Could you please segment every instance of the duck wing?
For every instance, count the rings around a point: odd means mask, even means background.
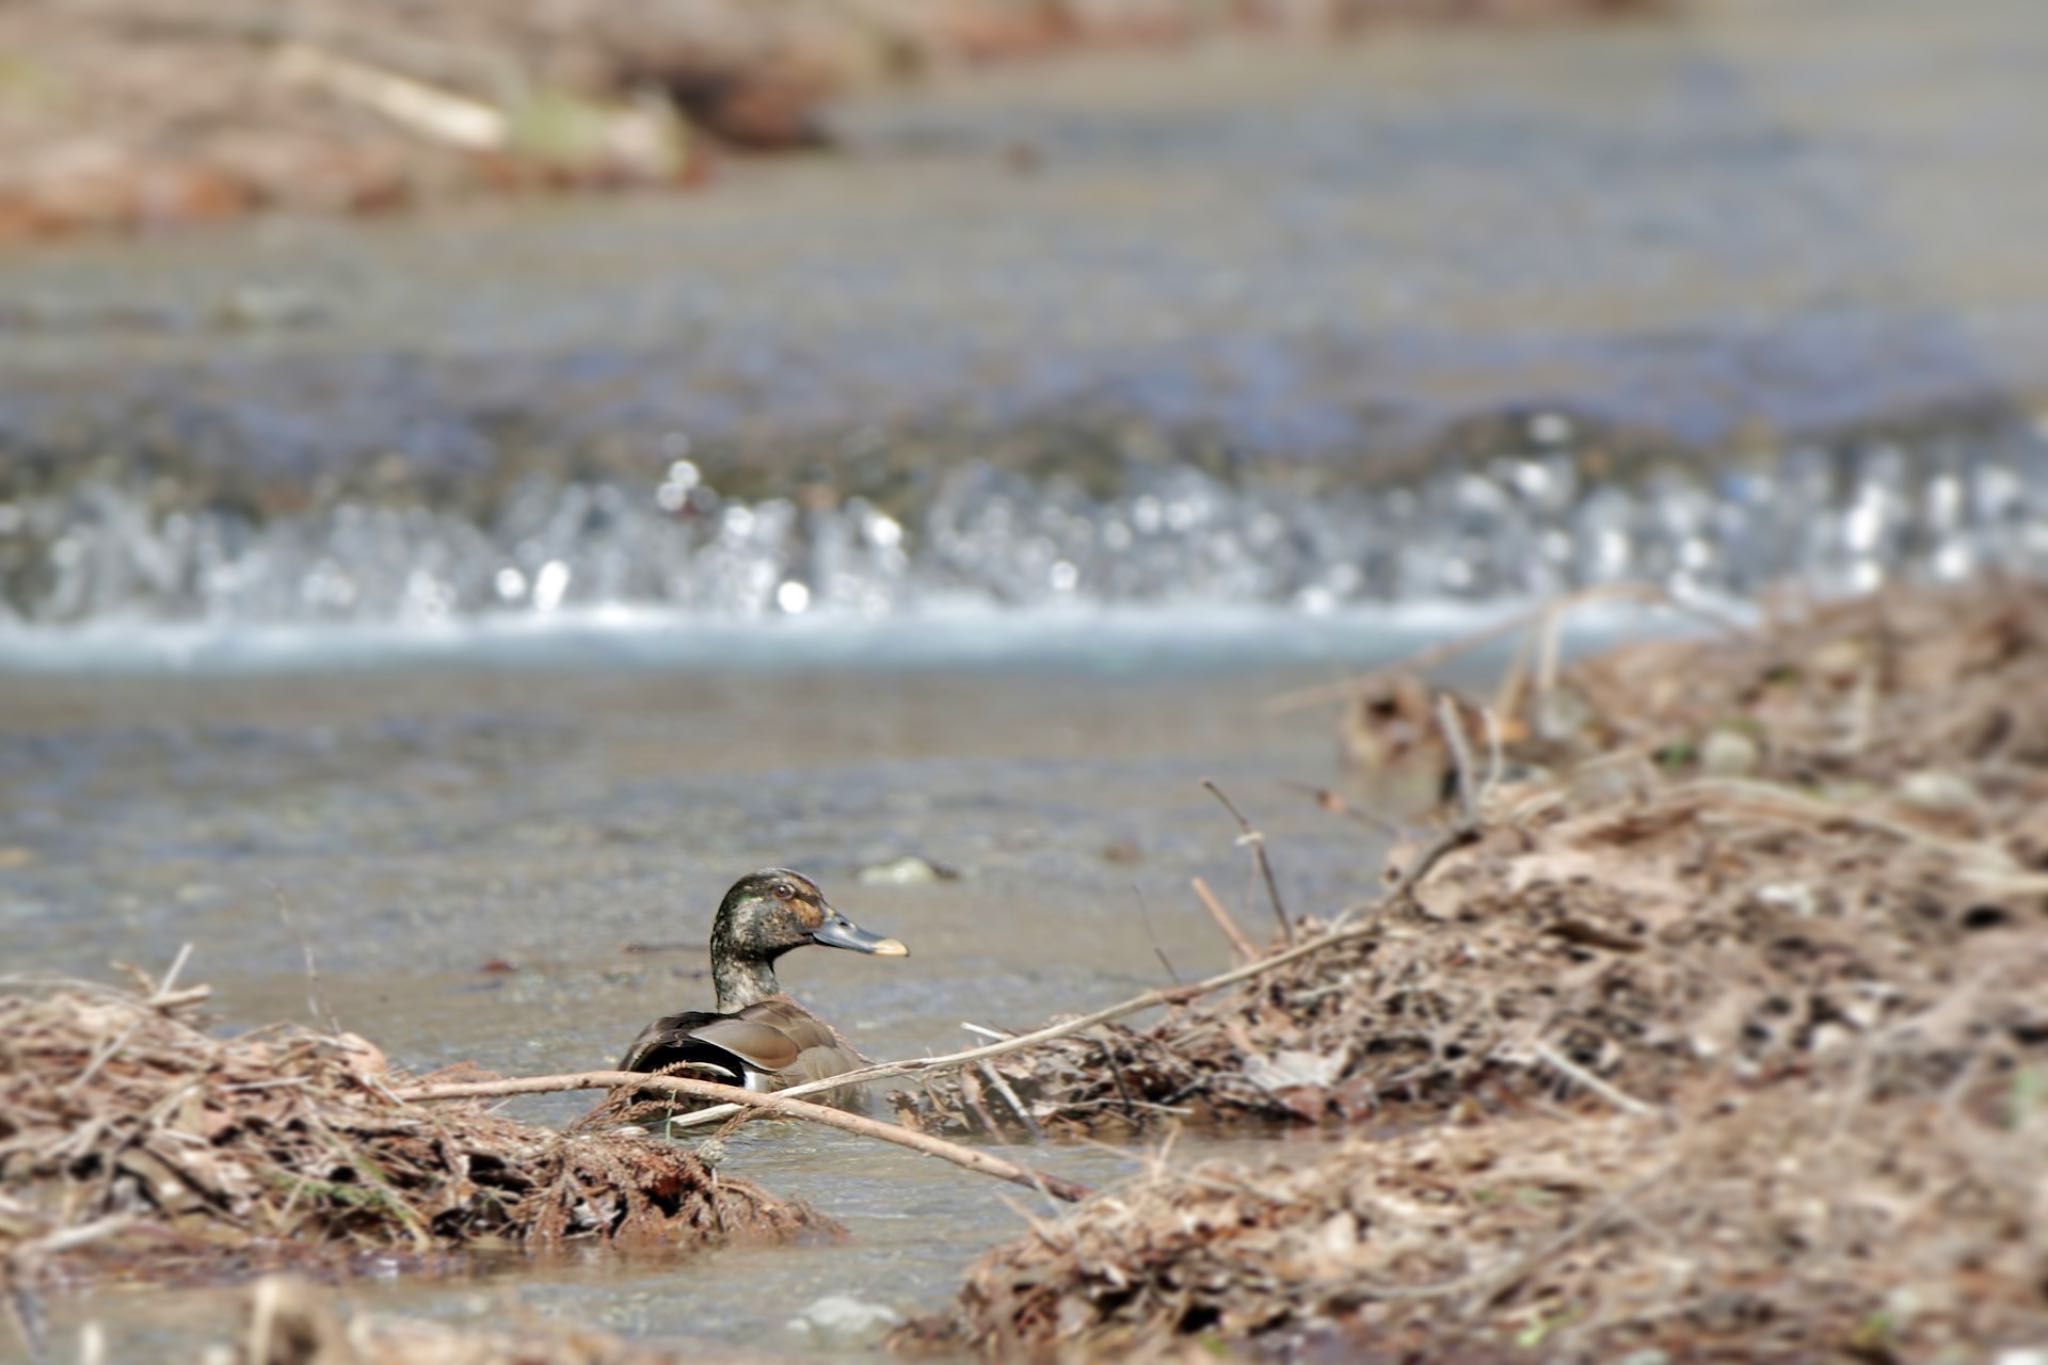
[[[688,1012],[665,1017],[648,1026],[626,1052],[617,1069],[652,1073],[683,1062],[707,1064],[730,1072],[735,1083],[745,1084],[749,1072],[762,1075],[771,1090],[831,1078],[859,1068],[868,1062],[834,1028],[787,996],[774,996],[732,1013]],[[832,1090],[813,1098],[842,1108],[864,1108],[864,1089],[856,1086]]]
[[[779,1072],[798,1062],[803,1045],[770,1022],[748,1016],[759,1005],[731,1015],[708,1012],[686,1012],[664,1017],[649,1025],[633,1043],[619,1063],[619,1070],[653,1072],[682,1063],[708,1064],[729,1071],[736,1081],[742,1081],[747,1070],[769,1073]]]
[[[798,1053],[771,1078],[777,1087],[830,1078],[864,1065],[866,1061],[834,1028],[790,998],[778,995],[742,1010],[740,1017],[769,1025],[796,1046]]]

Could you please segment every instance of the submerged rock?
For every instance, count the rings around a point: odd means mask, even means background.
[[[910,886],[957,880],[961,875],[957,869],[914,855],[906,855],[898,858],[865,865],[856,871],[856,881],[863,885],[888,886]]]
[[[1724,728],[1712,731],[1700,745],[1699,764],[1702,773],[1715,777],[1745,777],[1754,772],[1761,762],[1761,750],[1755,739],[1738,731]]]
[[[789,1330],[809,1338],[812,1344],[840,1348],[870,1344],[904,1322],[903,1316],[890,1307],[848,1295],[829,1295],[810,1303],[786,1323]]]

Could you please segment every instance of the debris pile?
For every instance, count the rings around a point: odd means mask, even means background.
[[[1102,1028],[988,1062],[998,1085],[944,1077],[898,1099],[904,1117],[935,1129],[1009,1129],[1018,1109],[1049,1131],[1152,1125],[1173,1113],[1213,1121],[1349,1121],[1356,1130],[1326,1155],[1286,1171],[1217,1164],[1142,1181],[983,1259],[948,1317],[913,1325],[900,1341],[984,1350],[1109,1349],[1174,1334],[1354,1350],[1540,1347],[1547,1359],[1610,1358],[1627,1351],[1926,1358],[1945,1349],[2048,1341],[2048,844],[2048,586],[1980,581],[1963,590],[1901,590],[1784,614],[1753,634],[1631,645],[1523,692],[1506,753],[1476,782],[1455,843],[1409,893],[1298,935],[1329,941],[1272,971],[1178,1005],[1144,1029]]]
[[[375,1047],[355,1036],[277,1027],[223,1039],[205,1031],[190,1018],[205,989],[133,991],[86,983],[0,980],[0,1262],[23,1288],[43,1277],[125,1272],[170,1281],[265,1264],[333,1265],[365,1252],[425,1259],[450,1252],[548,1248],[582,1240],[688,1247],[730,1239],[778,1239],[837,1227],[801,1204],[778,1200],[745,1181],[718,1176],[676,1144],[617,1134],[564,1135],[495,1114],[477,1103],[415,1106],[393,1096],[400,1083]]]
[[[1484,791],[1479,831],[1414,889],[1316,953],[1217,994],[1194,999],[1141,1030],[1110,1025],[991,1061],[999,1098],[971,1070],[940,1076],[895,1096],[900,1120],[936,1132],[982,1132],[1019,1125],[1013,1095],[1035,1124],[1057,1131],[1151,1125],[1171,1116],[1206,1121],[1364,1119],[1390,1108],[1500,1107],[1593,1077],[1659,1101],[1705,1065],[1767,1075],[1883,1039],[1886,1065],[1936,1081],[1962,1064],[2011,1066],[2048,1037],[2048,995],[2025,987],[2048,976],[2048,587],[1980,584],[1963,593],[1899,592],[1829,605],[1745,638],[1646,642],[1588,662],[1529,699],[1515,722],[1551,767],[1545,776]],[[1940,1010],[1967,984],[1985,1013],[1966,1022]],[[1947,1030],[1901,1025],[1924,1017],[1948,1020]]]
[[[914,1323],[895,1344],[1004,1355],[1063,1348],[1092,1357],[1181,1337],[1251,1340],[1270,1350],[1442,1358],[1467,1350],[1488,1359],[1510,1342],[1554,1360],[1619,1359],[1634,1351],[1663,1351],[1666,1359],[1936,1358],[1943,1348],[2040,1345],[2048,1328],[2047,1104],[2037,1090],[1979,1115],[1934,1093],[1884,1100],[1872,1087],[1801,1080],[1776,1086],[1699,1088],[1661,1115],[1536,1116],[1437,1127],[1381,1141],[1352,1138],[1327,1155],[1283,1171],[1217,1162],[1154,1177],[996,1250],[972,1268],[951,1316]]]

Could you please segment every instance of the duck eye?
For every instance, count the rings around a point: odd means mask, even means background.
[[[778,900],[790,900],[794,894],[793,888],[789,883],[783,882],[773,884],[772,893]]]

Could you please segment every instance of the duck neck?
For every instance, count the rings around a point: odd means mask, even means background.
[[[712,957],[712,973],[716,996],[716,1009],[722,1013],[734,1012],[781,992],[769,957],[741,956],[714,951]]]

